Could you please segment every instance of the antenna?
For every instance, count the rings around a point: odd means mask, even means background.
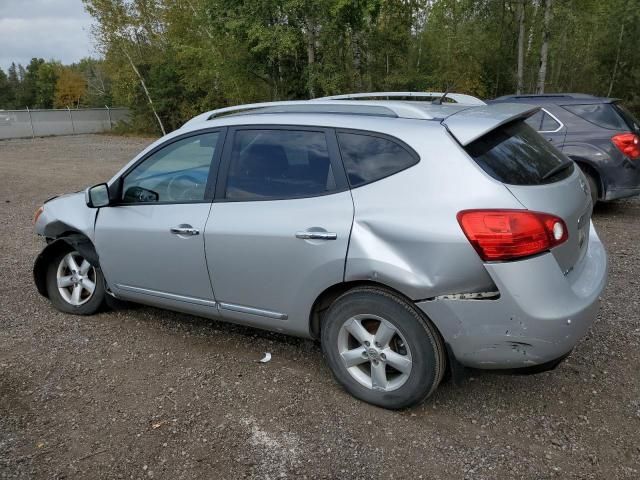
[[[449,84],[446,89],[443,95],[437,99],[432,102],[433,103],[431,104],[442,105],[443,100],[445,99],[451,90],[454,86],[454,84]]]

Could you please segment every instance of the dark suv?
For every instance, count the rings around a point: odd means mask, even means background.
[[[547,94],[543,95],[510,95],[497,98],[488,103],[524,103],[540,106],[541,110],[526,121],[549,141],[578,164],[586,175],[590,185],[594,202],[611,200],[640,194],[640,123],[617,99],[597,97],[584,94]]]

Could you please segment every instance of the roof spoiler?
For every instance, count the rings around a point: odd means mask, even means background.
[[[541,108],[539,107],[525,104],[507,103],[498,103],[488,105],[465,109],[451,115],[441,122],[463,147],[493,130],[509,122],[522,118],[528,118]]]

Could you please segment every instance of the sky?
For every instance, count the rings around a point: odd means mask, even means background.
[[[33,57],[58,60],[65,64],[72,63],[86,56],[97,56],[90,30],[93,22],[91,16],[85,11],[81,0],[0,0],[0,67],[6,72],[12,62],[21,63],[26,66]]]

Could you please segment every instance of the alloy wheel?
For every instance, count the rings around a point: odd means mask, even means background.
[[[377,315],[355,315],[342,324],[338,336],[338,352],[349,374],[359,383],[369,389],[388,392],[400,388],[409,378],[412,367],[412,361],[411,352],[405,339],[398,329],[389,321]]]
[[[92,265],[77,252],[70,252],[62,258],[58,266],[56,274],[56,278],[58,290],[63,299],[71,305],[76,306],[83,305],[91,299],[95,291],[96,285],[96,270]]]

